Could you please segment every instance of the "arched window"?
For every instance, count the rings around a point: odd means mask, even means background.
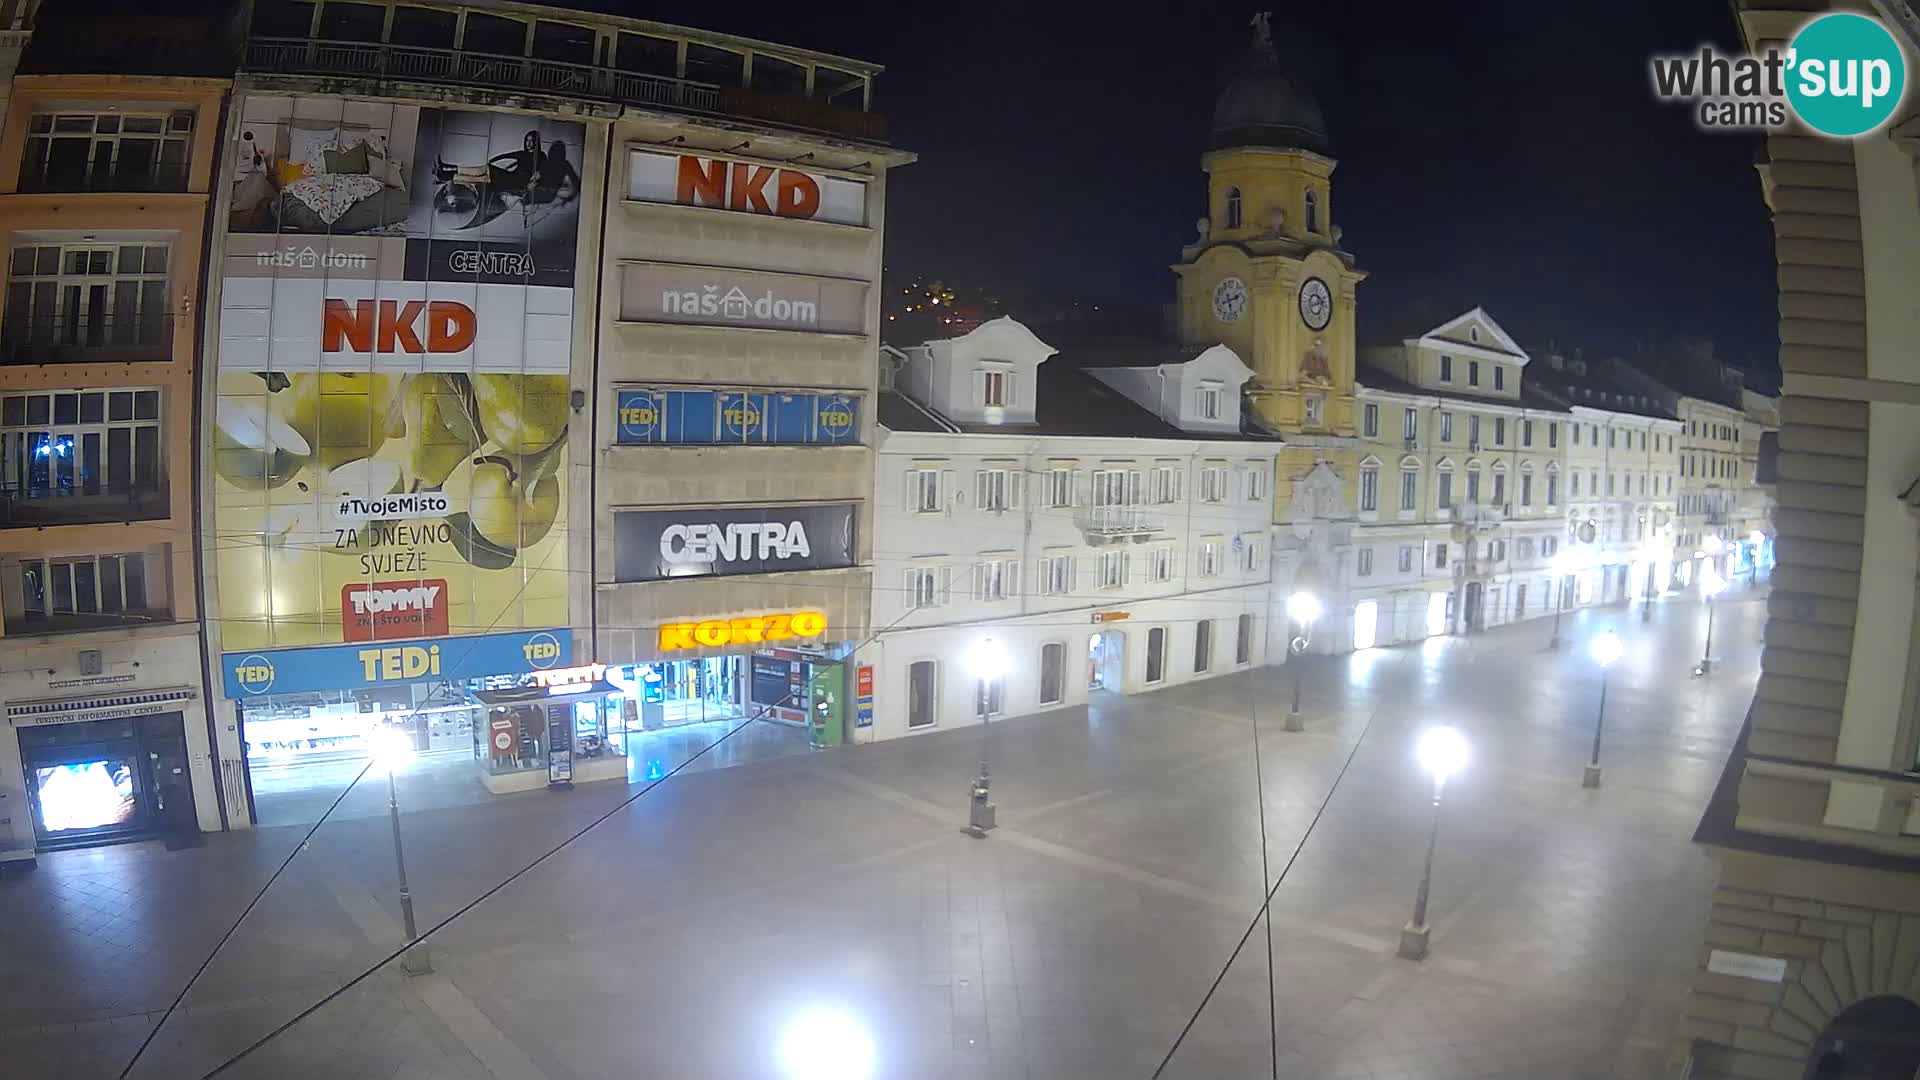
[[[1320,231],[1319,220],[1319,199],[1316,191],[1309,189],[1305,195],[1305,228],[1308,233],[1316,234]]]
[[[1242,199],[1240,190],[1236,187],[1232,187],[1227,190],[1225,210],[1225,228],[1236,229],[1240,227],[1242,222]]]

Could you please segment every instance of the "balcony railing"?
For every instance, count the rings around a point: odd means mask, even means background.
[[[244,68],[252,72],[331,75],[460,84],[529,91],[694,112],[750,117],[788,126],[825,131],[876,141],[884,139],[884,117],[880,114],[844,109],[822,103],[678,78],[534,58],[374,43],[278,38],[252,38],[247,43]]]
[[[164,486],[122,490],[102,490],[97,485],[91,490],[46,486],[24,487],[0,485],[0,529],[157,520],[168,518],[170,511],[170,499]]]
[[[1115,537],[1142,536],[1164,530],[1164,523],[1159,515],[1146,508],[1135,506],[1098,506],[1082,511],[1080,526],[1083,532],[1093,536]]]
[[[175,621],[170,611],[93,612],[31,612],[6,618],[4,624],[5,636],[84,632],[119,627],[153,625]]]
[[[58,316],[47,318],[8,317],[0,328],[0,364],[42,364],[98,362],[151,362],[171,359],[173,320],[172,314],[123,317]]]
[[[187,190],[189,167],[186,163],[159,163],[108,159],[95,161],[91,167],[27,160],[22,167],[18,190],[22,193],[152,192],[183,192]]]

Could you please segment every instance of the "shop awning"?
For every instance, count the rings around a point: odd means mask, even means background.
[[[9,723],[16,727],[125,718],[179,711],[180,707],[198,696],[195,688],[182,686],[145,691],[136,691],[67,698],[28,700],[7,703],[6,710]]]
[[[539,686],[516,687],[503,689],[474,691],[472,697],[485,704],[521,704],[537,701],[614,693],[626,693],[624,689],[602,679],[591,682],[567,683],[551,687]]]

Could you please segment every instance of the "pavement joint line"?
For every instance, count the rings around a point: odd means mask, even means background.
[[[481,1066],[499,1080],[552,1080],[526,1054],[491,1021],[481,1009],[444,974],[435,973],[410,978],[407,986],[467,1049]]]

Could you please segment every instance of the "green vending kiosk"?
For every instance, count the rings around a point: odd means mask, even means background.
[[[810,744],[816,749],[838,746],[844,741],[845,691],[844,682],[844,664],[836,661],[813,660],[809,665],[810,673],[808,688],[808,725]]]

